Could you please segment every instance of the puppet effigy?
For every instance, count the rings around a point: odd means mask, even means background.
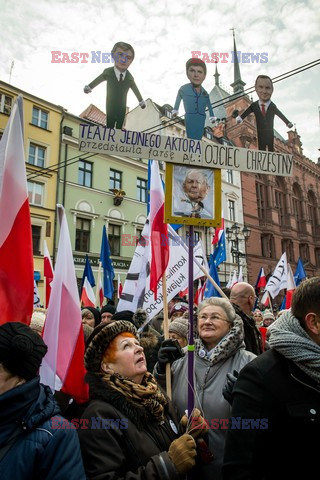
[[[205,113],[206,108],[209,108],[210,120],[212,122],[216,121],[207,91],[201,86],[206,76],[206,65],[202,60],[195,58],[190,58],[186,64],[186,73],[191,83],[184,85],[179,89],[173,111],[172,110],[173,116],[177,115],[181,100],[183,100],[185,112],[185,121],[187,136],[189,138],[201,140],[203,133],[206,116]]]
[[[103,81],[107,81],[106,115],[106,124],[108,128],[114,128],[121,129],[123,125],[126,112],[126,103],[128,90],[131,88],[138,100],[141,108],[145,108],[145,103],[135,82],[133,77],[128,69],[134,58],[134,50],[131,45],[123,42],[119,42],[114,45],[111,53],[114,60],[114,67],[110,67],[104,70],[103,73],[90,83],[84,87],[84,92],[89,93],[98,85]]]
[[[276,115],[286,124],[288,128],[292,128],[293,124],[287,119],[271,100],[271,98],[273,91],[273,84],[270,77],[263,75],[259,75],[256,80],[255,85],[255,89],[259,99],[258,101],[254,102],[240,115],[237,109],[233,112],[232,116],[236,118],[237,123],[241,123],[249,114],[254,113],[256,120],[258,139],[258,146],[259,150],[263,150],[274,151],[274,116]]]

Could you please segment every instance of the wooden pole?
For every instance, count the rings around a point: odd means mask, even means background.
[[[101,277],[101,268],[102,264],[101,261],[99,261],[98,274],[97,278],[96,293],[95,303],[95,307],[100,306],[99,297],[99,293]]]
[[[164,336],[165,340],[170,338],[169,337],[169,330],[168,307],[167,297],[166,278],[166,273],[164,273],[162,277],[162,284],[163,306],[163,326]],[[171,375],[171,364],[167,362],[166,367],[166,391],[169,398],[172,399]]]

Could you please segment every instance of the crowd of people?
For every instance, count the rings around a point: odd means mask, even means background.
[[[163,338],[163,313],[149,321],[145,310],[117,312],[112,302],[100,308],[82,307],[82,321],[86,349],[83,361],[87,372],[85,380],[89,386],[89,401],[81,405],[40,383],[39,368],[48,349],[41,336],[45,320],[45,309],[35,309],[30,326],[7,319],[0,329],[0,477],[18,480],[39,479],[110,479],[143,480],[196,478],[218,480],[240,479],[257,480],[312,478],[317,468],[317,435],[320,425],[320,276],[302,282],[293,295],[291,309],[275,314],[270,309],[258,310],[255,289],[247,283],[241,282],[232,287],[227,298],[210,297],[202,301],[193,315],[195,331],[194,391],[195,409],[188,413],[188,349],[189,311],[187,301],[177,297],[168,303],[169,338]],[[166,393],[169,363],[172,387],[171,398]]]

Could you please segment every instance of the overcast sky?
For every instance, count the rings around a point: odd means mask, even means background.
[[[121,40],[130,43],[135,47],[136,57],[130,69],[144,98],[149,98],[160,104],[169,103],[173,106],[178,88],[188,81],[185,74],[185,61],[192,56],[190,51],[229,53],[228,63],[218,63],[221,84],[228,87],[233,80],[233,64],[230,59],[233,46],[231,27],[235,28],[238,51],[249,53],[268,53],[268,63],[240,63],[242,79],[250,88],[258,74],[267,74],[272,78],[319,58],[320,48],[319,26],[320,20],[319,0],[255,0],[227,0],[220,2],[209,0],[142,0],[126,1],[104,0],[16,0],[12,2],[0,0],[0,78],[8,83],[11,64],[14,59],[11,84],[28,92],[66,108],[72,113],[78,115],[92,102],[105,112],[105,85],[101,84],[89,95],[83,94],[83,86],[93,80],[111,64],[91,63],[91,51],[110,52],[114,43]],[[295,124],[302,141],[305,155],[315,161],[320,156],[319,121],[320,91],[319,87],[320,67],[318,66],[276,84],[272,99],[286,116]],[[88,63],[52,63],[52,51],[89,53]],[[215,63],[207,63],[208,74],[203,85],[209,92],[214,85]],[[275,128],[287,139],[286,126],[276,118]],[[134,108],[138,103],[131,92],[128,97],[129,108]]]

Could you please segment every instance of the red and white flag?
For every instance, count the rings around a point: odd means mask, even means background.
[[[238,280],[237,278],[238,283],[243,282],[243,269],[241,265],[239,271]]]
[[[47,245],[46,240],[44,240],[44,276],[46,280],[45,285],[45,308],[48,308],[51,292],[51,282],[53,281],[54,273],[52,264],[51,259]]]
[[[31,223],[26,176],[24,152],[23,125],[23,98],[19,96],[13,107],[9,120],[0,143],[0,271],[0,309],[1,313],[0,324],[10,321],[17,321],[30,324],[34,299],[34,280]]]
[[[221,226],[215,228],[215,232],[213,236],[212,243],[214,245],[216,245],[218,243],[221,236],[224,230],[224,219],[223,212],[222,210]]]
[[[204,278],[203,285],[200,278],[198,281],[198,287],[195,293],[194,300],[194,304],[197,306],[201,303],[203,299],[206,286],[206,281]]]
[[[95,297],[93,289],[87,277],[85,277],[84,283],[82,288],[81,297],[81,302],[84,307],[90,306],[91,307],[95,307]]]
[[[292,297],[296,288],[296,286],[292,270],[290,265],[288,262],[287,267],[287,284],[286,301],[285,308],[288,309],[291,307]]]
[[[266,307],[269,306],[271,306],[270,297],[269,293],[266,289],[262,297],[260,302],[262,302],[260,303]]]
[[[99,286],[98,284],[96,288],[99,288],[99,298],[100,308],[102,307],[104,299],[104,294],[102,282],[101,278],[100,276],[99,282]]]
[[[165,272],[168,264],[169,258],[168,226],[164,222],[164,194],[159,169],[158,161],[153,160],[151,166],[150,199],[150,232],[151,254],[150,288],[154,294],[154,298],[157,299],[157,286],[161,278]]]
[[[40,370],[41,382],[50,386],[52,390],[60,390],[70,395],[80,404],[88,400],[88,387],[84,381],[85,370],[83,361],[85,348],[78,289],[75,272],[68,226],[64,209],[60,204],[57,207],[60,224],[60,234],[55,271],[43,335],[43,339],[48,346],[48,351],[43,360]]]
[[[238,284],[238,279],[236,270],[234,270],[232,280],[231,278],[230,286],[227,288],[232,288],[237,282]]]
[[[117,290],[118,299],[120,299],[122,291],[123,291],[123,287],[121,281],[119,273],[118,275]]]

